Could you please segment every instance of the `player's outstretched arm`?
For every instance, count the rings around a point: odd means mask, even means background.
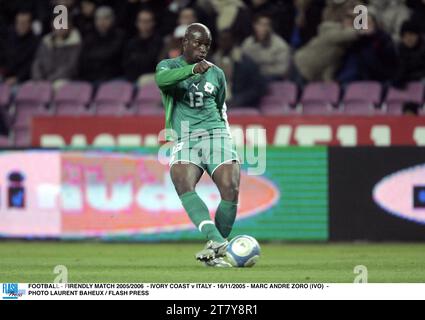
[[[164,89],[175,85],[179,82],[184,80],[188,78],[194,74],[193,71],[195,65],[188,65],[183,67],[177,68],[171,68],[165,61],[161,61],[158,65],[156,69],[156,73],[155,78],[157,84],[160,89]]]
[[[155,79],[157,84],[160,89],[165,89],[175,85],[179,82],[184,80],[195,74],[199,73],[203,73],[207,71],[212,65],[205,60],[198,63],[189,65],[183,67],[177,68],[170,68],[166,60],[159,63],[156,69],[156,75]]]

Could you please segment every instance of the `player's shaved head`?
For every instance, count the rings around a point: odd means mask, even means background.
[[[211,42],[211,33],[209,29],[204,25],[200,23],[193,23],[188,26],[186,31],[185,34],[184,39],[190,39],[196,37],[203,37],[208,38]]]
[[[205,59],[210,47],[212,39],[210,30],[204,25],[200,23],[194,23],[189,25],[185,33],[183,40],[183,54],[185,58],[188,63],[195,63]]]

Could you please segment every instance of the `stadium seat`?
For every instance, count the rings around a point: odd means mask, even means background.
[[[114,103],[102,103],[102,104],[96,106],[96,113],[97,115],[106,116],[115,116],[134,115],[135,113],[135,109],[133,108],[127,107],[126,105]]]
[[[267,95],[261,99],[260,108],[262,113],[266,115],[277,115],[294,114],[299,113],[299,109],[294,109],[295,104],[296,106],[298,92],[297,87],[294,83],[287,81],[280,81],[278,82],[272,82],[269,86]]]
[[[92,113],[87,108],[91,100],[93,89],[90,83],[86,82],[71,82],[65,84],[57,91],[53,101],[54,102],[55,110],[57,115],[83,115]]]
[[[399,89],[391,87],[388,92],[384,105],[384,109],[387,114],[394,115],[401,115],[403,112],[403,105],[409,102],[418,104],[422,107],[424,100],[424,87],[423,83],[419,82],[410,82],[404,90]]]
[[[14,123],[12,127],[29,129],[32,117],[36,115],[51,115],[51,110],[47,109],[51,99],[52,93],[52,89],[50,83],[46,82],[36,82],[30,81],[23,84],[18,90],[15,101],[14,118]]]
[[[0,107],[4,107],[9,103],[11,95],[11,91],[10,86],[9,86],[5,84],[0,84]]]
[[[38,82],[30,81],[23,84],[18,90],[15,101],[16,107],[17,109],[30,108],[45,108],[49,104],[51,100],[52,92],[51,83],[42,81]]]
[[[269,84],[268,89],[268,93],[261,99],[261,104],[270,104],[274,103],[282,106],[286,105],[290,106],[294,106],[297,101],[297,87],[294,83],[287,81],[276,81],[278,82],[273,82]]]
[[[380,111],[375,109],[380,105],[382,94],[382,86],[379,82],[369,81],[363,81],[361,82],[354,82],[348,85],[343,99],[342,108],[344,114],[351,115],[371,115]]]
[[[94,110],[92,109],[88,109],[86,105],[84,104],[77,104],[73,102],[61,102],[56,105],[55,110],[55,114],[59,116],[80,116],[89,115],[93,114]]]
[[[304,89],[300,103],[302,109],[302,113],[306,115],[323,115],[335,113],[337,111],[335,108],[338,104],[340,93],[340,88],[338,84],[333,82],[327,83],[323,82],[314,82],[307,85]]]
[[[136,112],[141,115],[148,114],[161,114],[164,112],[161,106],[161,97],[159,89],[155,83],[150,83],[143,86],[139,89],[133,102],[133,105],[137,111]]]
[[[109,82],[101,85],[97,92],[94,102],[96,114],[101,115],[115,115],[132,114],[134,110],[128,108],[133,94],[133,85],[127,82],[123,81],[115,81],[113,82]]]

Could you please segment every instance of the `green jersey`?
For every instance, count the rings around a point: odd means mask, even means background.
[[[228,129],[225,100],[226,94],[226,81],[223,71],[215,65],[210,68],[203,74],[194,74],[193,69],[195,65],[189,65],[181,56],[174,59],[167,59],[162,61],[157,65],[155,78],[157,84],[160,89],[163,103],[165,108],[166,128],[174,130],[177,134],[178,139],[199,129],[210,131],[214,129]],[[166,140],[173,140],[168,130]]]

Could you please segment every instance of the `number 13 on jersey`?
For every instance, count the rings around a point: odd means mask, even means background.
[[[204,106],[204,96],[203,92],[199,91],[194,91],[196,92],[189,92],[190,107],[193,108],[199,108]],[[204,91],[210,94],[212,94],[214,90],[214,86],[209,82],[206,82],[204,86]]]

